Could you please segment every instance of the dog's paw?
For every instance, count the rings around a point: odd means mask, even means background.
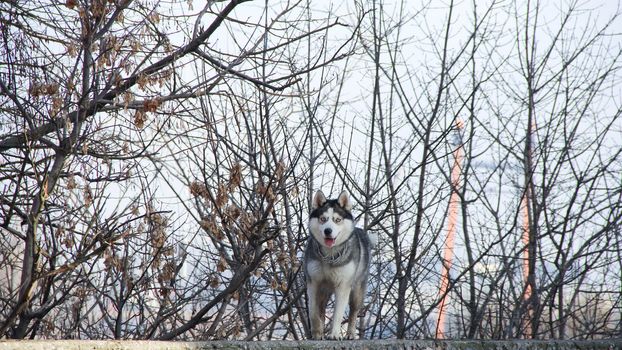
[[[329,340],[341,340],[345,339],[340,335],[342,334],[331,334],[326,338]]]

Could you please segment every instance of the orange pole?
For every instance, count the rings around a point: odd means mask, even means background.
[[[522,225],[522,229],[523,233],[522,236],[522,241],[524,246],[523,255],[523,275],[524,281],[527,285],[528,280],[529,270],[529,251],[528,247],[529,243],[529,220],[527,204],[527,194],[525,193],[521,201]],[[526,299],[530,296],[531,292],[527,287],[524,298]]]
[[[462,156],[462,143],[460,137],[460,131],[463,127],[462,121],[458,119],[456,122],[458,136],[457,137],[456,148],[453,152],[454,163],[452,167],[451,176],[452,191],[450,197],[447,222],[447,235],[443,255],[443,263],[441,273],[441,278],[440,295],[442,299],[439,305],[439,312],[436,333],[436,338],[441,339],[445,338],[446,312],[446,308],[448,295],[449,281],[449,273],[452,264],[455,235],[458,212],[458,204],[459,202],[458,191],[460,183],[460,179]]]
[[[533,313],[531,301],[533,291],[531,282],[529,281],[530,249],[529,251],[530,241],[530,232],[531,226],[529,214],[529,208],[530,198],[532,194],[530,188],[532,179],[527,177],[525,185],[525,190],[521,200],[522,232],[522,242],[524,246],[523,255],[523,279],[525,286],[523,298],[527,307],[527,313],[524,324],[524,336],[527,340],[532,338],[531,327],[531,321]],[[529,140],[528,147],[526,151],[526,156],[528,157],[527,166],[532,167],[532,158],[533,131],[536,129],[535,120],[532,120],[530,127],[527,131]],[[533,176],[530,168],[529,170],[530,176]]]
[[[529,282],[529,236],[530,230],[528,204],[528,196],[529,190],[526,189],[521,201],[522,229],[522,242],[524,246],[523,255],[523,280],[525,284],[525,289],[523,299],[527,302],[529,302],[532,293],[531,286]],[[530,317],[531,313],[530,306],[528,303],[528,316],[524,326],[524,334],[527,339],[531,338]]]

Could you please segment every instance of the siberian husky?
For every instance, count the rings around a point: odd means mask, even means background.
[[[335,295],[333,319],[329,339],[342,339],[341,330],[341,325],[347,303],[349,305],[348,326],[346,339],[354,339],[356,330],[355,323],[365,295],[370,263],[370,252],[372,244],[368,235],[362,229],[354,227],[355,223],[351,212],[352,206],[347,192],[343,191],[337,199],[327,199],[322,192],[318,190],[313,199],[309,222],[310,235],[304,255],[304,266],[309,304],[309,317],[311,328],[311,335],[313,339],[324,339],[324,322],[327,303],[331,295]]]

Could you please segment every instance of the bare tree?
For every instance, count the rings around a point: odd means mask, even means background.
[[[72,0],[61,3],[12,1],[0,4],[1,57],[0,66],[0,267],[0,335],[13,338],[226,339],[302,339],[309,335],[300,258],[305,239],[310,194],[320,188],[329,193],[350,191],[359,225],[378,237],[361,337],[435,337],[440,306],[447,311],[445,338],[599,338],[620,336],[622,187],[620,82],[619,10],[602,17],[602,11],[572,0],[553,6],[539,2],[450,2],[444,5],[382,1],[343,3],[241,1],[167,2]],[[459,217],[451,263],[442,255],[451,196]],[[460,181],[451,178],[457,119],[462,119]],[[440,289],[443,267],[448,271],[446,289]]]
[[[2,311],[0,325],[3,336],[17,338],[53,335],[65,337],[174,338],[198,328],[205,338],[232,336],[235,330],[214,331],[222,325],[234,299],[240,301],[238,312],[248,333],[262,331],[275,320],[256,326],[255,300],[247,300],[254,287],[248,278],[266,261],[267,244],[284,250],[280,236],[283,218],[292,223],[290,195],[300,180],[290,180],[301,151],[281,148],[290,131],[272,115],[272,106],[284,98],[279,93],[299,80],[300,71],[286,51],[310,35],[340,25],[336,21],[315,26],[311,32],[291,29],[288,17],[298,7],[294,3],[260,17],[266,23],[238,21],[232,16],[243,0],[217,4],[209,2],[199,9],[129,1],[68,1],[64,4],[10,2],[2,5],[2,93],[2,163],[2,261],[6,269],[1,294]],[[184,201],[193,194],[197,206],[186,208],[210,240],[192,241],[186,235],[186,225],[175,210],[168,209],[160,191],[167,186],[160,176],[170,174],[168,166],[180,165],[172,173],[188,175],[187,163],[180,156],[194,156],[199,173],[169,184]],[[290,224],[286,239],[292,251],[277,261],[284,274],[265,274],[269,284],[290,300],[278,307],[282,315],[302,294],[295,284],[297,274],[289,269],[297,251],[297,235]],[[246,26],[251,28],[249,40],[238,40],[226,51],[211,44],[216,34],[234,39]],[[310,72],[348,53],[344,51],[306,68]],[[240,123],[223,135],[219,118]],[[209,135],[207,143],[195,143],[198,134]],[[187,275],[192,270],[203,270],[205,275]],[[199,149],[207,146],[213,158]],[[287,30],[289,37],[272,34]]]
[[[568,337],[567,332],[557,326],[573,315],[578,297],[559,296],[559,290],[579,294],[586,281],[608,275],[599,265],[619,264],[617,253],[608,253],[612,235],[619,230],[619,182],[611,176],[619,171],[620,148],[614,140],[619,133],[619,109],[606,102],[617,96],[608,89],[617,89],[619,57],[611,27],[620,20],[615,12],[605,20],[582,21],[579,15],[589,11],[570,1],[559,9],[545,8],[543,4],[516,5],[494,2],[483,4],[448,4],[447,8],[408,7],[379,1],[359,5],[363,12],[369,11],[359,39],[364,55],[356,57],[372,68],[362,78],[373,87],[367,122],[345,123],[369,146],[344,167],[342,157],[334,156],[332,163],[337,172],[352,168],[368,169],[364,176],[352,179],[352,187],[367,184],[360,197],[368,198],[366,228],[380,232],[382,257],[375,279],[381,288],[374,293],[369,333],[373,337],[433,336],[438,303],[446,296],[438,294],[444,218],[453,187],[450,179],[452,126],[457,116],[465,120],[464,140],[465,155],[459,193],[461,209],[460,235],[448,291],[451,302],[450,336],[476,338],[545,337]],[[528,194],[527,240],[523,244],[521,199]],[[467,27],[458,24],[465,8],[469,9]],[[599,264],[577,267],[588,256]],[[602,317],[601,330],[611,326],[612,318]],[[559,27],[543,25],[552,21],[550,16],[557,16]],[[591,281],[588,287],[600,291],[607,288]],[[409,53],[418,50],[424,58],[413,58]],[[523,281],[523,260],[527,256],[526,277]],[[344,71],[360,80],[357,70]],[[411,37],[402,36],[405,32],[422,34]],[[425,19],[442,18],[442,22]]]

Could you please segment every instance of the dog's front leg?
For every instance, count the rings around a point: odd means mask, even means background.
[[[312,339],[320,340],[323,339],[324,331],[324,318],[325,316],[322,310],[322,305],[320,298],[320,292],[317,284],[307,280],[307,290],[309,301],[309,315],[311,330]]]
[[[332,339],[342,339],[341,332],[341,324],[343,317],[345,313],[345,309],[348,302],[351,287],[342,285],[341,285],[336,288],[335,293],[335,303],[333,319],[330,337]]]

